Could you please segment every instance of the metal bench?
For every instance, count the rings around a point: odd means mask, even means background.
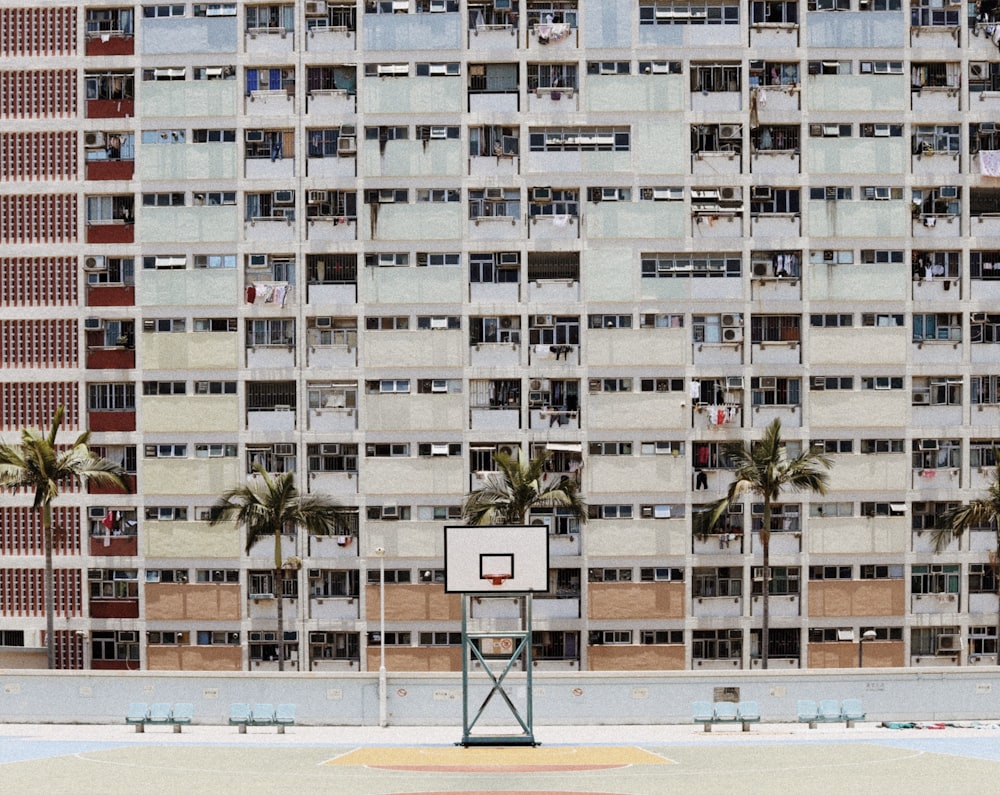
[[[811,700],[799,700],[798,705],[798,721],[808,723],[810,729],[815,729],[818,723],[833,723],[844,722],[847,728],[852,728],[856,721],[864,720],[865,713],[861,699],[846,699],[841,702],[835,699],[825,699],[818,702]]]
[[[182,730],[182,726],[191,724],[193,720],[193,705],[189,703],[180,703],[176,705],[162,703],[155,703],[148,707],[145,703],[133,703],[129,705],[125,720],[127,725],[134,725],[137,733],[144,733],[146,725],[167,725],[172,726],[174,732],[179,734]]]
[[[713,724],[732,723],[739,723],[743,731],[749,731],[750,723],[761,721],[758,703],[751,701],[737,703],[731,702],[717,702],[713,704],[708,702],[694,702],[692,708],[694,722],[703,724],[705,732],[710,732]]]

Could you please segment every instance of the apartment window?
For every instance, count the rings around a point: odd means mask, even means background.
[[[847,517],[854,516],[854,504],[851,502],[830,502],[826,503],[810,503],[810,516],[827,518],[834,517]]]
[[[239,569],[196,569],[195,582],[206,584],[239,584]]]
[[[961,23],[961,18],[963,14],[961,7],[955,6],[943,6],[936,0],[911,0],[910,14],[912,27],[928,27],[935,26],[958,27]]]
[[[230,444],[215,443],[211,444],[195,444],[194,449],[196,458],[233,458],[237,457],[237,444]]]
[[[554,99],[558,99],[560,95],[560,90],[578,88],[577,64],[573,63],[529,63],[527,67],[528,91],[541,94],[545,92]]]
[[[741,65],[736,63],[692,63],[690,67],[691,71],[690,87],[692,91],[703,93],[734,92],[741,92]]]
[[[801,401],[800,389],[802,380],[798,378],[770,377],[752,377],[751,382],[751,398],[753,406],[769,406],[773,405],[790,406],[800,405]]]
[[[410,394],[410,383],[408,379],[383,379],[379,380],[365,381],[367,394]]]
[[[273,130],[257,129],[245,131],[245,146],[244,153],[245,159],[268,159],[272,161],[282,160],[286,151],[293,156],[295,151],[293,130]]]
[[[592,568],[588,570],[588,582],[631,582],[633,579],[633,570],[630,568]]]
[[[800,567],[771,566],[768,591],[769,595],[797,595],[800,591]],[[752,595],[763,595],[763,567],[755,566],[752,570]]]
[[[235,80],[236,76],[236,68],[232,65],[224,66],[202,66],[193,68],[193,76],[195,80]]]
[[[631,645],[632,641],[632,632],[629,630],[592,630],[589,634],[588,641],[590,645]]]
[[[774,533],[787,532],[797,532],[801,530],[800,523],[801,504],[782,504],[776,503],[771,505],[771,521],[770,532]],[[760,532],[763,528],[764,504],[755,502],[751,507],[752,523],[752,532]]]
[[[798,215],[800,211],[800,190],[796,188],[786,188],[768,187],[764,189],[756,187],[751,190],[750,212],[752,216],[789,215]]]
[[[470,156],[475,157],[516,157],[519,153],[519,128],[498,126],[469,127],[469,140]],[[470,66],[470,71],[475,67]]]
[[[977,280],[989,280],[1000,279],[1000,251],[974,251],[970,252],[969,256],[970,260],[970,274],[972,279]]]
[[[958,650],[955,640],[960,637],[960,626],[943,626],[941,627],[933,627],[911,628],[911,634],[910,651],[912,655],[924,655],[957,654]]]
[[[810,200],[836,201],[848,201],[853,199],[853,187],[825,186],[809,188],[809,196]]]
[[[691,24],[704,25],[739,24],[739,13],[740,7],[738,3],[724,0],[697,0],[693,2],[672,2],[661,0],[654,2],[643,1],[639,7],[640,25],[686,25]]]
[[[608,329],[623,329],[632,327],[632,316],[623,314],[592,314],[588,316],[588,328],[597,329],[605,328]]]
[[[357,86],[357,66],[352,65],[328,65],[307,67],[306,74],[307,89],[310,94],[324,92],[342,92],[348,95],[355,95]]]
[[[914,376],[912,380],[912,405],[933,405],[938,406],[949,405],[962,406],[962,382],[960,377],[934,377]]]
[[[140,647],[137,631],[94,631],[90,633],[91,647],[91,660],[96,661],[123,661],[134,662],[137,668],[139,663],[140,655]]]
[[[903,187],[877,186],[863,186],[861,189],[861,199],[867,201],[884,201],[893,200],[898,201],[903,199]]]
[[[573,631],[564,631],[544,630],[534,632],[532,636],[532,657],[537,660],[577,660],[579,656],[579,632]]]
[[[409,64],[405,63],[366,63],[364,69],[364,76],[385,78],[392,77],[409,77]]]
[[[411,575],[412,573],[410,569],[385,569],[384,583],[389,584],[407,584],[411,583]],[[367,583],[376,585],[380,583],[380,572],[378,568],[367,570]]]
[[[809,252],[809,262],[813,265],[826,265],[830,266],[844,264],[854,264],[854,250],[813,250]]]
[[[751,320],[751,339],[754,344],[783,342],[798,342],[800,338],[801,317],[796,315],[752,315]]]
[[[112,383],[88,384],[88,411],[135,411],[135,385],[131,383],[116,384]]]
[[[693,586],[693,596],[697,598],[728,597],[737,597],[742,595],[742,569],[730,567],[720,567],[718,568],[696,568],[692,570]]]
[[[843,376],[812,376],[810,379],[810,388],[812,391],[835,390],[854,390],[854,381],[853,377]]]
[[[237,394],[237,382],[233,381],[194,381],[194,395],[216,395],[229,394],[233,395]]]
[[[469,195],[469,214],[470,219],[495,218],[510,218],[516,221],[520,216],[520,189],[489,188],[481,190],[470,190]]]
[[[838,75],[851,74],[852,61],[847,60],[816,60],[808,62],[808,74],[813,76],[820,75]],[[850,0],[839,0],[847,4],[849,11],[849,4]],[[834,2],[838,2],[838,0],[833,0]]]
[[[911,528],[916,531],[933,530],[941,526],[942,517],[949,511],[958,507],[958,503],[952,502],[914,502],[911,507]]]
[[[810,581],[837,580],[852,580],[852,566],[848,565],[836,566],[811,565],[808,571]]]
[[[405,443],[370,443],[366,445],[366,457],[409,457],[410,453],[409,444]]]
[[[682,455],[684,452],[684,442],[680,441],[652,441],[650,442],[642,442],[640,445],[640,455]]]
[[[740,660],[742,656],[742,629],[719,629],[717,630],[693,630],[692,635],[692,660]]]
[[[262,347],[277,347],[284,346],[293,347],[295,339],[295,320],[276,318],[272,319],[247,319],[247,346],[251,348]]]
[[[487,317],[470,317],[470,344],[475,345],[487,343],[500,343],[519,344],[521,334],[521,319],[517,316],[491,316]]]
[[[679,75],[683,73],[682,62],[678,61],[638,61],[638,69],[641,74],[648,75],[652,74]]]
[[[808,11],[850,11],[850,0],[808,0],[807,7]],[[896,0],[898,3],[900,0]]]
[[[181,144],[185,143],[185,131],[181,129],[173,130],[146,130],[142,132],[141,137],[142,143],[151,145],[160,144]]]
[[[193,143],[235,143],[236,137],[236,133],[235,129],[194,129],[192,132],[192,139]]]
[[[640,581],[645,582],[684,582],[683,568],[660,567],[640,568]]]
[[[810,326],[816,328],[836,328],[853,327],[854,314],[846,313],[828,313],[824,314],[810,314]]]
[[[853,133],[853,125],[849,123],[818,123],[809,125],[809,133],[811,137],[823,137],[842,138],[851,137]]]
[[[143,384],[143,395],[147,396],[154,395],[182,395],[186,394],[186,382],[182,381],[145,381]]]
[[[339,127],[327,128],[315,128],[306,130],[307,142],[307,156],[311,158],[344,157],[352,157],[356,155],[356,144],[355,127],[350,125],[344,125]]]
[[[901,564],[863,564],[860,568],[860,579],[865,580],[903,579],[904,574],[904,566]]]
[[[961,150],[961,125],[916,125],[913,130],[912,146],[914,155],[947,154],[958,154]]]
[[[684,187],[640,187],[640,201],[682,201],[684,198]]]
[[[1000,376],[994,375],[975,375],[970,377],[970,385],[971,403],[974,405],[989,405],[1000,404]]]
[[[589,381],[589,390],[590,394],[605,393],[632,392],[632,378],[591,378]]]
[[[580,343],[580,325],[578,317],[570,316],[532,315],[529,319],[529,344],[536,345],[574,346]]]
[[[456,505],[454,506],[417,506],[417,521],[436,521],[457,520],[461,518],[461,507]]]
[[[470,283],[518,283],[520,278],[520,252],[498,252],[496,253],[473,253],[469,255],[470,269]]]
[[[144,456],[147,458],[187,458],[187,444],[165,444],[148,444],[144,446]]]
[[[903,131],[903,125],[894,123],[864,123],[860,125],[860,135],[864,138],[891,138],[902,137]]]
[[[640,378],[640,391],[645,392],[655,392],[659,393],[674,392],[681,392],[685,391],[684,378]]]
[[[925,438],[925,439],[912,439],[912,466],[914,470],[919,470],[928,477],[933,477],[936,469],[943,468],[951,468],[956,469],[961,466],[961,441],[956,439],[947,439]]]
[[[861,515],[869,518],[878,517],[901,517],[905,515],[906,507],[904,503],[900,502],[861,502]]]
[[[877,265],[892,264],[901,264],[905,261],[903,250],[869,250],[863,249],[861,252],[861,260],[862,264],[873,264]]]
[[[358,633],[325,631],[319,632],[309,632],[310,652],[310,660],[315,661],[338,659],[343,660],[360,660],[360,642]]]
[[[518,409],[521,404],[521,383],[519,379],[476,379],[470,381],[470,408],[477,409]],[[542,385],[539,381],[539,392]]]
[[[309,588],[310,596],[314,598],[346,597],[355,598],[359,596],[359,574],[357,570],[309,570]]]
[[[237,331],[237,320],[234,316],[233,318],[195,318],[193,321],[193,330],[196,332],[233,332]]]
[[[377,331],[405,330],[409,329],[410,325],[408,316],[370,316],[365,318],[365,326],[366,330]]]
[[[553,217],[579,216],[579,191],[575,189],[560,189],[535,187],[529,191],[529,216],[535,218],[540,216]]]
[[[740,255],[714,254],[699,255],[660,253],[642,253],[641,258],[641,278],[675,278],[720,277],[740,277],[742,265]]]
[[[594,505],[589,507],[590,518],[603,519],[632,519],[634,514],[633,506],[629,504],[608,504],[606,505]]]
[[[246,16],[246,27],[249,32],[262,32],[283,30],[290,31],[294,29],[295,5],[249,5],[245,6]]]
[[[958,564],[928,564],[926,565],[913,565],[911,569],[911,593],[916,594],[938,594],[942,593],[955,594],[959,592],[960,577]]]
[[[285,92],[289,94],[293,92],[295,84],[294,69],[290,67],[274,67],[272,68],[247,68],[246,73],[246,93],[251,94],[259,91],[272,92]],[[288,10],[294,10],[290,5]]]
[[[132,195],[125,196],[90,196],[86,197],[87,215],[87,224],[94,224],[133,223],[135,217],[134,210],[135,200]]]
[[[996,449],[1000,445],[1000,440],[976,440],[974,439],[970,441],[970,466],[974,468],[992,467],[997,465]]]
[[[461,443],[453,443],[442,442],[438,443],[419,443],[417,446],[417,455],[420,457],[453,457],[462,455],[462,447]]]
[[[339,444],[311,444],[307,446],[308,466],[310,473],[327,472],[339,472],[356,473],[358,469],[358,444],[341,443]]]
[[[631,62],[627,61],[587,61],[587,75],[627,75],[631,73]]]
[[[902,314],[892,313],[862,313],[862,326],[871,327],[902,327],[904,324]]]
[[[969,563],[969,594],[997,594],[998,579],[995,570],[989,563]],[[995,629],[992,634],[995,642]]]
[[[531,151],[543,152],[548,151],[575,151],[579,152],[592,151],[630,151],[630,127],[555,127],[553,128],[532,128],[529,132],[529,144]]]
[[[683,644],[683,630],[639,630],[639,641],[641,645],[679,645]]]
[[[456,203],[461,201],[461,191],[458,189],[418,189],[416,192],[416,202],[441,203]]]
[[[308,385],[308,408],[315,410],[328,409],[355,409],[357,405],[357,386],[355,382],[334,382],[327,384],[320,384],[312,383]]]
[[[961,188],[957,186],[941,186],[943,187],[932,188],[912,189],[913,212],[916,217],[925,217],[956,216],[960,214],[961,208],[960,198],[961,194]],[[1000,204],[995,208],[986,210],[986,212],[995,212],[1000,211]],[[973,216],[980,214],[969,208]]]
[[[860,450],[861,454],[896,454],[905,453],[903,439],[862,439],[860,445]]]
[[[290,190],[279,190],[274,192],[256,193],[249,193],[245,194],[246,208],[245,220],[250,221],[265,219],[277,219],[294,220],[295,192]]]
[[[774,153],[785,153],[798,151],[800,147],[800,128],[796,125],[784,125],[764,124],[750,130],[750,137],[752,148],[755,152]]]
[[[962,330],[961,315],[944,313],[913,313],[913,342],[943,341],[962,341]]]
[[[589,452],[591,455],[604,456],[632,456],[632,442],[591,442],[589,445]]]
[[[460,646],[462,643],[462,632],[443,632],[420,632],[418,636],[418,645],[423,646]]]
[[[130,72],[107,72],[101,73],[87,71],[85,77],[86,100],[90,101],[95,100],[110,100],[114,101],[129,100],[134,99],[134,74]]]
[[[644,313],[640,315],[640,328],[683,328],[683,315],[664,313]]]
[[[735,469],[735,462],[727,453],[725,444],[717,442],[694,442],[693,447],[694,459],[693,463],[696,468],[703,469]]]
[[[799,64],[795,62],[788,62],[757,60],[750,60],[749,69],[750,87],[777,86],[793,86],[800,83]],[[752,5],[753,24],[797,24],[798,3],[781,0],[753,0]]]
[[[90,569],[88,573],[88,579],[90,586],[90,598],[95,600],[138,599],[138,575],[137,570]]]
[[[398,252],[396,253],[370,253],[365,255],[365,267],[409,267],[409,254],[405,252]]]

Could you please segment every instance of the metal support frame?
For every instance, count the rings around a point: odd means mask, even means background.
[[[465,746],[476,745],[538,745],[533,733],[533,719],[531,633],[532,593],[512,594],[508,592],[501,595],[476,594],[476,599],[517,598],[523,599],[522,626],[516,630],[472,632],[468,628],[470,595],[464,594],[462,600],[462,641],[463,654],[462,677],[463,712],[463,738],[459,745]],[[495,695],[499,695],[521,727],[522,734],[472,734],[472,730]],[[492,683],[492,687],[470,721],[470,698],[469,685],[470,663],[473,659],[479,662]],[[526,698],[525,713],[523,717],[503,687],[506,678],[520,658],[524,660],[526,676]],[[513,642],[509,657],[487,659],[473,641],[509,637]],[[490,665],[504,663],[499,673]]]

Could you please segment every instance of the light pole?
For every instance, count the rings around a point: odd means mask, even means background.
[[[373,551],[379,559],[379,566],[380,576],[379,581],[380,611],[380,628],[379,632],[380,646],[380,659],[378,693],[379,703],[379,727],[387,727],[387,678],[385,662],[385,570],[384,566],[385,548],[380,546]]]
[[[863,645],[866,641],[870,641],[876,639],[877,633],[872,628],[863,633],[859,639],[858,664],[859,669],[863,667]]]

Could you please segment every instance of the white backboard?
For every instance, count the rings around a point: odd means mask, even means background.
[[[547,592],[549,562],[548,527],[544,525],[518,526],[445,526],[444,531],[445,591],[451,593]],[[488,575],[500,575],[506,577],[497,584],[491,579],[483,579]]]

